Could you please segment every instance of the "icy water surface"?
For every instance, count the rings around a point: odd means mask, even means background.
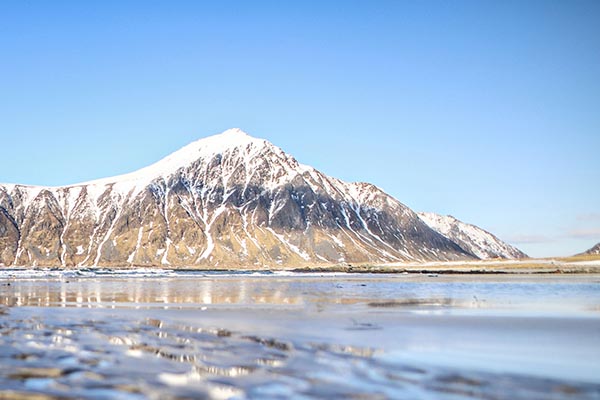
[[[156,271],[141,270],[117,273],[113,271],[4,271],[0,272],[0,398],[120,398],[124,399],[167,398],[367,398],[484,399],[600,399],[600,276],[489,276],[240,274]]]

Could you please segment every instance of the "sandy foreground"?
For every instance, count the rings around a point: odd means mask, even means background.
[[[495,274],[475,275],[397,274],[240,274],[189,272],[156,274],[146,271],[95,274],[87,273],[1,274],[0,398],[297,398],[510,398],[600,398],[600,274]]]

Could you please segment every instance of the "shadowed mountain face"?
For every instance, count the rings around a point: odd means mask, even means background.
[[[253,138],[239,130],[235,129],[193,143],[151,166],[127,175],[64,187],[38,187],[19,185],[0,185],[0,266],[104,266],[109,267],[142,266],[233,268],[285,267],[320,264],[355,263],[377,263],[401,261],[476,259],[474,255],[430,228],[411,210],[373,185],[362,183],[348,183],[329,177],[310,167],[299,164],[295,159],[267,141]]]

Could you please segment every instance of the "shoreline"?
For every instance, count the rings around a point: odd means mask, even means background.
[[[267,266],[261,268],[253,267],[232,267],[228,268],[210,267],[192,267],[132,265],[128,266],[61,267],[53,266],[19,266],[11,267],[1,266],[0,270],[5,272],[34,270],[39,271],[66,272],[143,271],[152,272],[169,271],[183,273],[264,274],[290,273],[305,274],[321,274],[334,273],[357,274],[420,274],[461,275],[488,275],[492,274],[515,275],[581,274],[600,274],[600,257],[590,257],[584,258],[573,257],[569,258],[541,259],[462,261],[376,264],[346,264],[291,266],[275,268]]]
[[[115,268],[100,267],[94,268],[48,268],[42,267],[34,268],[17,267],[19,268],[0,268],[0,272],[22,272],[26,271],[47,272],[95,272],[108,273],[112,272],[141,271],[151,274],[153,270],[159,272],[190,273],[200,273],[253,275],[287,273],[302,275],[322,274],[391,275],[593,275],[600,274],[600,268],[556,269],[464,269],[428,268],[421,269],[405,268],[398,269],[382,268],[361,268],[351,267],[345,268],[311,267],[275,270],[265,269],[188,269],[180,268],[168,269],[151,267]]]

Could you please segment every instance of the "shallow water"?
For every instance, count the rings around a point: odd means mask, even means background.
[[[0,271],[0,365],[0,396],[32,395],[81,398],[425,398],[437,399],[552,398],[600,399],[600,283],[599,276],[489,276],[240,274],[158,271],[96,272],[12,271]]]

